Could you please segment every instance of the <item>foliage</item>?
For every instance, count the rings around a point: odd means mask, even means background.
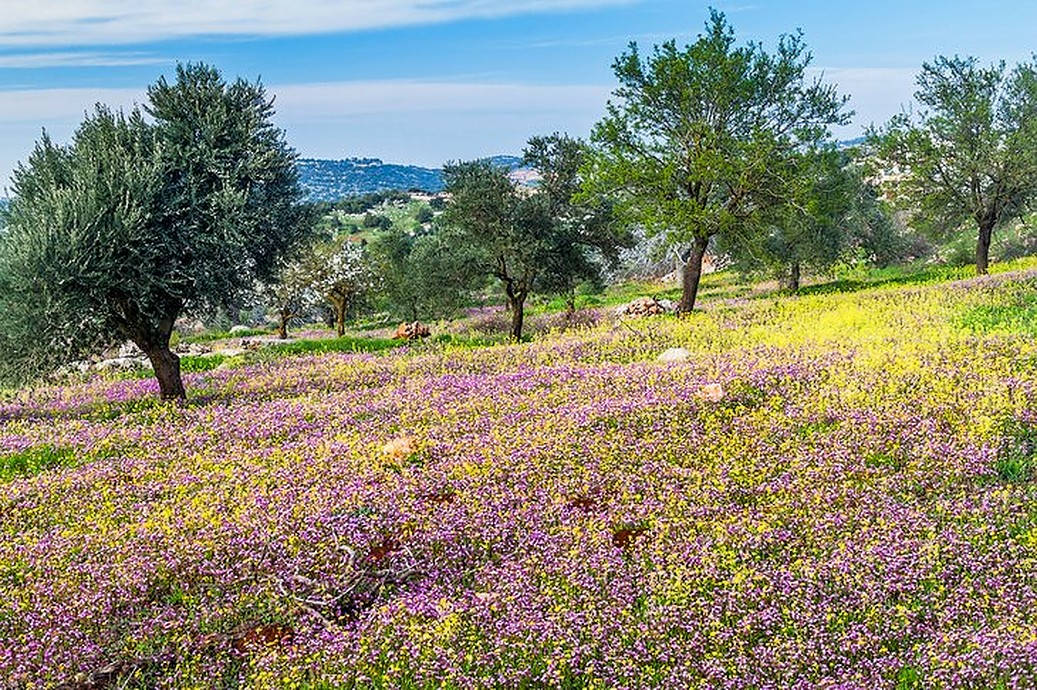
[[[148,89],[147,119],[136,108],[128,116],[100,106],[82,123],[68,146],[57,146],[46,134],[15,174],[6,227],[0,243],[0,372],[5,380],[19,382],[129,338],[151,357],[164,399],[184,396],[177,359],[168,346],[174,323],[181,314],[199,314],[242,297],[275,270],[278,256],[308,231],[309,213],[300,206],[293,154],[272,122],[273,108],[262,86],[241,80],[227,84],[215,69],[202,65],[180,65],[174,83],[161,78]]]
[[[385,215],[368,212],[363,217],[361,221],[361,227],[385,230],[392,226],[392,220]]]
[[[620,247],[629,244],[630,237],[615,224],[610,204],[596,197],[578,203],[573,197],[580,185],[579,171],[585,154],[583,143],[563,134],[531,138],[525,153],[525,162],[541,173],[541,183],[535,191],[517,190],[503,169],[486,160],[445,166],[444,177],[451,200],[442,218],[452,230],[447,236],[455,250],[463,251],[482,272],[496,278],[503,284],[512,318],[511,333],[513,339],[520,340],[526,299],[532,293],[562,293],[571,297],[578,283],[599,279],[602,263],[615,264]]]
[[[801,269],[809,269],[816,273],[825,273],[854,252],[876,263],[888,263],[901,257],[904,245],[893,220],[879,199],[874,188],[865,181],[861,169],[845,154],[831,147],[824,149],[804,152],[788,160],[786,203],[761,216],[761,230],[753,233],[732,232],[719,238],[716,248],[747,274],[763,271],[781,279],[786,286],[794,291],[799,288]]]
[[[351,214],[365,213],[388,202],[410,202],[410,195],[405,192],[390,190],[391,191],[374,192],[341,200],[328,205],[336,210]]]
[[[550,255],[537,289],[541,292],[559,293],[568,300],[570,310],[574,310],[575,288],[582,283],[601,285],[604,269],[617,266],[620,249],[631,247],[634,238],[627,229],[616,222],[610,201],[598,198],[581,202],[576,200],[581,185],[580,170],[586,158],[586,148],[583,142],[563,134],[556,133],[548,136],[537,136],[530,139],[524,152],[524,163],[532,167],[540,176],[537,193],[545,195],[558,237],[556,248]]]
[[[370,338],[346,336],[334,338],[304,339],[290,343],[278,344],[267,349],[270,353],[276,355],[321,354],[336,352],[354,353],[359,352],[374,352],[391,349],[402,345],[401,341],[384,338]]]
[[[788,202],[788,161],[801,149],[816,146],[828,137],[828,126],[847,122],[848,116],[842,109],[846,99],[838,96],[834,88],[806,78],[811,57],[800,34],[781,36],[773,56],[755,42],[736,47],[734,32],[722,14],[712,10],[704,33],[683,49],[668,40],[643,59],[634,42],[612,65],[619,84],[605,116],[595,127],[591,138],[596,151],[585,167],[585,194],[614,196],[617,210],[628,223],[642,226],[650,233],[664,236],[667,244],[680,248],[684,261],[681,309],[689,312],[694,306],[703,257],[712,237],[735,232],[751,235],[766,225],[766,212]]]
[[[15,477],[31,475],[58,467],[72,464],[74,460],[74,454],[69,448],[57,448],[47,445],[32,446],[16,452],[0,455],[0,481],[8,480]]]
[[[978,231],[975,255],[977,273],[986,273],[992,235],[995,227],[1019,216],[1037,193],[1037,65],[1032,62],[1021,63],[1008,73],[1003,62],[983,68],[974,57],[939,57],[921,67],[915,97],[923,108],[916,114],[900,113],[882,128],[868,132],[878,169],[886,175],[885,183],[909,212],[912,225],[935,234],[946,234],[970,222]]]
[[[266,303],[273,308],[278,317],[278,334],[281,339],[287,338],[289,325],[293,322],[304,318],[316,309],[326,297],[319,289],[327,285],[317,286],[318,273],[311,247],[301,247],[292,255],[282,258],[276,274],[260,287],[260,292]]]
[[[420,208],[415,217],[416,223],[423,224],[430,223],[434,218],[433,210],[428,206],[424,206]]]
[[[409,232],[395,226],[372,239],[368,246],[368,255],[379,286],[376,303],[394,316],[412,321],[434,319],[453,315],[470,300],[470,292],[481,276],[477,271],[477,262],[481,257],[473,254],[470,247],[450,242],[441,229],[436,227],[428,232]]]

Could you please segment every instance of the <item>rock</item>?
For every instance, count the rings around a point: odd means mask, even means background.
[[[411,340],[430,336],[430,328],[418,321],[408,323],[400,323],[394,334],[394,339],[405,340]]]
[[[140,357],[144,355],[136,344],[131,341],[127,341],[118,349],[117,358],[123,358]]]
[[[653,297],[641,297],[623,306],[616,310],[617,316],[631,316],[640,317],[671,313],[676,310],[676,306],[671,300],[658,300]]]
[[[148,367],[149,363],[147,359],[135,357],[118,357],[109,359],[101,360],[94,365],[94,369],[98,371],[121,370],[129,370]]]
[[[234,336],[251,331],[252,329],[248,326],[239,324],[232,327],[228,331],[230,335]]]
[[[724,398],[725,392],[722,386],[717,383],[703,385],[695,394],[698,397],[711,402],[718,402]]]
[[[174,348],[174,352],[179,355],[190,355],[197,356],[207,354],[212,352],[212,348],[208,345],[197,343],[180,343]]]
[[[394,460],[401,460],[411,457],[416,451],[416,445],[413,437],[406,435],[394,439],[382,446],[381,451],[387,457]]]
[[[176,330],[182,333],[195,334],[199,334],[203,333],[207,330],[205,325],[200,319],[191,319],[184,317],[182,317],[176,321],[175,326]]]
[[[662,362],[678,362],[687,361],[690,357],[691,353],[686,348],[680,347],[674,347],[666,350],[657,357],[657,361]]]

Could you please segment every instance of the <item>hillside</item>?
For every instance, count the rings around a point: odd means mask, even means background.
[[[1028,688],[1037,687],[1037,417],[1036,275],[1031,260],[1014,273],[935,284],[941,273],[809,287],[799,298],[778,294],[713,297],[686,319],[661,316],[619,323],[609,310],[587,310],[575,330],[550,329],[530,344],[477,347],[464,339],[425,342],[379,352],[259,356],[230,368],[188,375],[189,403],[181,407],[160,405],[153,380],[97,379],[25,392],[0,408],[0,673],[10,687],[487,688]]]
[[[410,165],[385,163],[377,158],[351,158],[342,160],[300,159],[298,165],[300,180],[311,201],[333,201],[352,196],[386,190],[408,190],[415,189],[430,192],[439,192],[443,189],[442,169]],[[511,171],[522,170],[521,158],[501,155],[487,159],[495,164]]]

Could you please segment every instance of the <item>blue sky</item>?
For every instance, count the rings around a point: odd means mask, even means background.
[[[60,141],[68,137],[85,110],[98,100],[125,107],[140,99],[145,86],[180,60],[205,60],[232,76],[261,77],[277,100],[279,121],[301,155],[317,157],[375,156],[390,161],[437,165],[449,159],[518,152],[530,134],[560,130],[583,136],[600,115],[613,83],[610,63],[631,39],[647,46],[672,37],[689,42],[701,29],[710,4],[727,13],[740,38],[772,43],[779,34],[801,28],[814,54],[814,65],[851,97],[856,120],[836,135],[854,137],[869,123],[887,118],[910,100],[914,74],[922,61],[936,54],[971,54],[987,60],[1023,61],[1036,49],[1037,1],[957,1],[915,0],[855,2],[767,0],[399,0],[0,0],[0,181],[26,155],[44,126]]]

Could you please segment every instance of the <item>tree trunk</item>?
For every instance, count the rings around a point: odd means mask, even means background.
[[[565,302],[567,314],[570,318],[574,315],[576,310],[575,303],[575,290],[569,290],[565,295]]]
[[[988,271],[989,257],[989,250],[991,242],[993,229],[993,222],[985,219],[979,223],[979,234],[977,242],[976,255],[976,269],[978,275],[986,275]]]
[[[511,329],[511,336],[513,340],[517,342],[521,341],[524,315],[523,299],[519,297],[512,298],[511,308],[512,312]]]
[[[335,305],[336,332],[338,337],[343,337],[345,332],[345,321],[347,306],[345,302],[343,302]]]
[[[167,343],[157,345],[152,344],[147,347],[138,342],[139,347],[144,351],[151,363],[160,388],[160,398],[165,401],[186,401],[186,392],[182,381],[180,367],[180,359],[169,347]]]
[[[694,308],[701,276],[703,259],[708,245],[708,237],[697,237],[695,241],[690,254],[682,269],[682,295],[678,310],[682,313],[691,312]]]
[[[800,286],[801,270],[800,262],[793,262],[790,266],[790,271],[785,283],[785,288],[792,292],[797,292]]]
[[[288,317],[282,312],[280,315],[278,330],[278,337],[283,340],[287,338],[287,327]]]

